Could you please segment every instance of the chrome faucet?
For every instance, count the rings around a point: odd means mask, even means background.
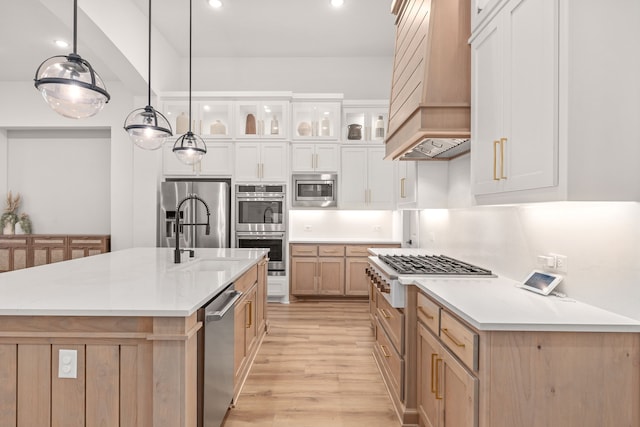
[[[174,263],[181,263],[181,253],[184,251],[188,251],[190,257],[194,257],[194,249],[180,249],[179,245],[180,239],[180,207],[188,200],[196,200],[201,202],[205,206],[207,218],[207,223],[184,223],[183,226],[187,225],[200,226],[205,225],[205,234],[210,235],[210,211],[206,202],[196,194],[189,194],[177,204],[176,211],[176,227],[175,240]]]

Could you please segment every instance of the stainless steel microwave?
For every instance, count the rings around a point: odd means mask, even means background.
[[[322,208],[337,207],[337,192],[338,186],[336,173],[308,173],[306,174],[292,174],[292,207],[311,207]]]

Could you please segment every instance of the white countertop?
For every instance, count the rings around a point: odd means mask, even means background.
[[[640,321],[575,300],[569,297],[543,296],[517,287],[517,281],[502,277],[496,277],[479,278],[419,277],[399,274],[398,279],[403,285],[415,285],[441,305],[479,330],[533,331],[600,332],[640,332]],[[372,255],[433,255],[423,249],[385,249],[368,249]],[[376,264],[387,265],[376,259]]]
[[[194,260],[185,256],[182,264],[173,264],[173,248],[134,248],[94,256],[35,267],[0,274],[0,315],[103,316],[155,316],[184,317],[192,314],[244,273],[269,252],[264,249],[196,249]]]

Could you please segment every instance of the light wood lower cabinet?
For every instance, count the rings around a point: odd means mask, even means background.
[[[417,378],[417,409],[420,426],[437,427],[447,426],[464,427],[521,426],[640,426],[640,333],[527,331],[478,331],[414,287],[409,287],[408,295],[407,317],[414,317],[409,311],[416,311],[415,323],[416,361],[415,372],[410,366],[403,379]],[[412,360],[408,350],[406,360]]]
[[[419,323],[418,328],[419,339],[417,349],[418,384],[417,397],[420,426],[429,427],[451,426],[458,427],[474,427],[478,425],[478,415],[477,410],[479,398],[478,387],[478,379],[471,374],[439,341],[425,326]]]
[[[58,262],[88,256],[110,252],[110,236],[106,235],[79,236],[73,235],[1,235],[0,240],[0,272],[8,271]]]
[[[368,248],[379,247],[397,247],[401,245],[395,244],[384,245],[380,244],[362,244],[354,245],[302,243],[290,244],[290,263],[291,267],[290,288],[292,296],[297,297],[332,296],[367,297],[369,293],[369,282],[364,270],[368,265]]]
[[[266,301],[267,291],[266,286],[267,260],[263,259],[254,267],[238,279],[235,283],[235,289],[243,292],[243,296],[236,303],[234,311],[234,402],[238,398],[267,329],[268,322]]]

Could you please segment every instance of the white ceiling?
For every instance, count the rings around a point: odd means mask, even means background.
[[[222,9],[212,9],[205,0],[193,0],[193,57],[392,57],[394,44],[394,21],[390,9],[391,0],[346,0],[341,9],[332,8],[327,0],[225,0]],[[73,0],[4,0],[0,17],[0,53],[5,60],[5,66],[0,68],[0,81],[23,81],[33,79],[37,66],[49,56],[71,53],[71,48],[61,49],[54,46],[52,41],[58,38],[71,39]],[[155,0],[153,4],[153,24],[180,56],[188,57],[189,0]],[[78,52],[97,69],[105,80],[114,80],[119,77],[107,67],[112,58],[104,57],[104,51],[92,52],[90,40],[83,39],[83,25],[94,25],[79,15]],[[133,3],[147,16],[148,0],[119,0]],[[130,41],[136,43],[146,43],[146,39]],[[147,21],[139,23],[146,29]],[[83,0],[78,3],[82,9]]]

